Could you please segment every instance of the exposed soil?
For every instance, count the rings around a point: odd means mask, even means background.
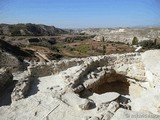
[[[21,51],[20,52],[16,51],[18,52],[14,52],[19,55],[22,51],[26,54],[22,54],[23,57],[24,55],[24,59],[32,60],[41,61],[41,59],[35,55],[35,52],[39,52],[41,54],[45,55],[48,59],[53,60],[61,59],[62,57],[67,58],[79,57],[77,58],[86,57],[100,55],[108,54],[121,53],[133,52],[134,50],[134,48],[133,48],[128,45],[124,43],[116,42],[98,42],[93,40],[92,36],[82,35],[61,35],[59,36],[21,36],[7,37],[7,35],[4,39],[4,41],[7,41],[14,46],[15,50],[13,50],[7,49],[11,51],[11,52],[16,50],[21,49]],[[40,40],[38,41],[31,43],[29,41],[31,39],[33,39]],[[52,45],[50,42],[53,40]]]

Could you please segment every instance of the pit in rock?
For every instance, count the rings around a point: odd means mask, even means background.
[[[129,95],[129,87],[130,85],[126,78],[126,76],[119,74],[110,74],[109,76],[105,76],[102,80],[100,80],[101,82],[91,88],[90,91],[94,92],[92,93],[102,94],[108,92],[116,92],[122,95]]]

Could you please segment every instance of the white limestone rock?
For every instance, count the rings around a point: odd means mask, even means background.
[[[160,116],[159,115],[151,114],[153,113],[143,112],[139,112],[133,111],[122,109],[118,109],[117,111],[111,119],[112,120],[159,120],[160,118]]]
[[[31,81],[30,77],[26,77],[28,78],[24,78],[24,80],[22,80],[18,81],[18,82],[13,90],[12,94],[11,95],[12,102],[15,101],[25,98],[28,93],[30,86]]]
[[[96,105],[103,103],[108,103],[117,99],[119,99],[117,98],[121,95],[119,93],[113,92],[108,92],[100,95],[95,93],[93,93],[93,95],[88,98],[91,99],[96,103]]]
[[[108,109],[108,111],[114,114],[119,107],[119,103],[115,101],[112,101],[109,105],[107,109]]]
[[[158,86],[156,85],[160,86],[160,56],[159,58],[160,54],[160,50],[149,50],[142,54],[142,60],[145,66],[145,70],[147,79],[150,83],[151,87]]]

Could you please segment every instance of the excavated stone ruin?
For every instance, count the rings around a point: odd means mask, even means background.
[[[93,86],[90,90],[95,93],[100,94],[102,94],[108,92],[116,92],[122,95],[129,95],[129,87],[130,85],[126,78],[126,76],[120,74],[115,74],[117,73],[113,74],[108,75],[110,76],[105,76],[102,81],[101,79],[100,81],[102,82],[97,85]]]
[[[159,105],[160,97],[159,90],[160,66],[156,64],[160,59],[157,55],[160,55],[160,51],[149,51],[144,53],[132,53],[117,55],[119,54],[102,56],[74,59],[58,61],[52,61],[49,63],[39,63],[33,64],[28,67],[28,70],[21,73],[14,73],[14,77],[17,81],[16,85],[12,92],[11,96],[12,102],[10,106],[0,107],[0,114],[2,115],[2,119],[7,117],[7,119],[16,119],[21,120],[22,118],[39,119],[46,119],[69,120],[94,120],[92,119],[101,120],[117,120],[119,114],[124,117],[118,119],[127,119],[126,114],[138,114],[139,112],[144,115],[157,115],[158,120],[160,117],[160,109]],[[19,114],[24,112],[26,114]],[[151,67],[153,66],[159,66],[157,67]]]

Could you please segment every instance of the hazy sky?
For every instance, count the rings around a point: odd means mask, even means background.
[[[0,23],[32,23],[52,25],[63,28],[76,28],[97,27],[122,27],[145,26],[149,26],[156,25],[160,26],[160,0],[0,0]]]

